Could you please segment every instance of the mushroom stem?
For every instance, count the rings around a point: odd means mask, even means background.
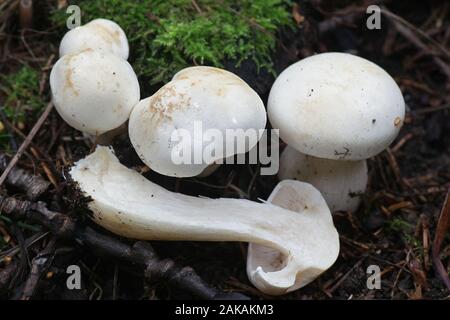
[[[285,259],[281,269],[270,272],[260,272],[250,279],[259,289],[269,294],[281,294],[298,288],[298,282],[309,282],[332,265],[337,257],[339,249],[339,239],[329,210],[321,194],[312,186],[306,183],[291,181],[295,194],[298,212],[287,210],[269,203],[258,203],[241,199],[213,199],[193,197],[171,192],[153,183],[120,163],[109,148],[99,146],[94,153],[79,161],[70,171],[71,178],[77,183],[84,194],[92,199],[88,206],[93,212],[93,220],[112,232],[127,237],[145,240],[241,241],[256,243],[277,250]]]
[[[84,137],[89,140],[92,144],[97,145],[97,144],[106,146],[111,145],[112,145],[116,137],[121,136],[124,134],[127,134],[128,130],[127,129],[127,123],[125,123],[120,126],[114,129],[108,131],[99,135],[94,135],[86,133],[83,133]]]
[[[366,191],[368,177],[366,160],[352,161],[323,159],[301,153],[288,145],[280,156],[280,169],[278,174],[279,180],[292,179],[303,181],[311,184],[321,192],[332,212],[337,211],[356,211],[361,201],[360,195]]]

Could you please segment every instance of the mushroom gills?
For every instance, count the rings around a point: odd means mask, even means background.
[[[265,292],[269,292],[275,295],[293,291],[307,285],[325,271],[319,264],[315,266],[304,267],[301,272],[296,272],[291,268],[292,264],[290,260],[293,257],[289,255],[284,255],[279,251],[273,248],[263,245],[255,243],[249,243],[247,258],[247,275],[258,288],[263,287]],[[309,209],[318,206],[314,199],[304,196],[306,183],[292,180],[282,180],[272,192],[267,202],[299,214],[299,216],[310,215]],[[324,251],[322,258],[326,259],[334,256],[334,261],[338,257],[333,254],[339,251],[339,239],[328,245],[331,245],[329,252]],[[292,226],[292,230],[288,229],[284,232],[306,232],[301,229],[295,230]],[[304,255],[308,255],[314,249],[310,248],[305,248]],[[311,235],[310,239],[314,239],[315,235]],[[315,241],[322,241],[316,237]],[[319,224],[318,228],[322,228]],[[325,257],[328,253],[329,257]]]
[[[83,193],[92,200],[88,204],[95,222],[118,235],[143,240],[241,241],[264,246],[282,254],[286,258],[278,270],[268,269],[263,256],[256,251],[249,250],[249,269],[256,271],[248,273],[251,282],[259,289],[267,294],[279,295],[296,289],[308,283],[332,265],[338,256],[339,248],[339,236],[333,224],[331,213],[319,191],[309,184],[291,180],[280,182],[269,200],[277,203],[277,199],[282,198],[287,201],[282,203],[285,208],[268,203],[259,203],[242,199],[214,199],[194,197],[168,191],[148,180],[136,172],[122,165],[109,147],[98,146],[95,152],[76,163],[70,172],[72,179],[76,182]]]

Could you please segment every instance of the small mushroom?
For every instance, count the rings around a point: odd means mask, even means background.
[[[344,53],[322,53],[304,59],[290,66],[279,75],[272,87],[268,102],[268,116],[273,127],[279,129],[280,138],[291,147],[304,154],[319,158],[340,161],[356,161],[368,159],[386,149],[396,137],[403,123],[405,112],[405,103],[399,87],[388,73],[374,63],[360,57]],[[320,164],[321,178],[330,182],[325,190],[321,184],[316,186],[322,192],[329,195],[331,189],[339,189],[343,184],[326,175],[325,162]],[[349,199],[347,194],[346,206],[338,206],[342,210],[355,210],[355,202]],[[284,170],[283,178],[295,178],[295,170]],[[363,165],[359,163],[353,169],[360,175],[365,175]],[[345,166],[333,165],[328,162],[333,170],[350,169]],[[299,168],[305,168],[306,163],[297,163]],[[360,176],[360,185],[368,178]],[[303,175],[307,182],[313,175]],[[300,162],[306,159],[296,158]]]
[[[275,189],[269,200],[279,204],[285,208],[268,203],[258,203],[243,199],[213,199],[194,197],[168,191],[146,179],[135,171],[122,166],[109,147],[98,146],[94,153],[79,161],[71,169],[69,173],[85,196],[90,198],[89,206],[94,221],[110,231],[122,236],[145,240],[239,241],[250,242],[276,251],[281,263],[274,266],[267,265],[267,259],[256,251],[249,261],[251,263],[249,277],[253,284],[262,291],[268,294],[282,294],[296,289],[308,283],[332,265],[336,259],[339,251],[339,238],[332,220],[331,214],[322,196],[312,185],[297,181],[283,181]]]
[[[130,64],[125,60],[111,53],[87,49],[89,50],[78,53],[65,55],[58,60],[52,69],[50,76],[50,84],[53,102],[59,114],[69,125],[78,130],[91,135],[99,135],[119,127],[126,122],[134,105],[140,100],[140,90],[138,80]]]
[[[234,142],[231,148],[226,147],[226,134],[227,130],[237,129],[237,137],[245,140],[247,129],[257,133],[259,129],[264,129],[266,124],[266,114],[263,102],[254,90],[249,87],[245,82],[233,73],[217,68],[202,66],[186,68],[177,73],[170,82],[165,85],[150,97],[142,100],[135,106],[131,114],[129,124],[129,134],[131,142],[142,161],[155,171],[168,176],[185,177],[197,176],[211,164],[235,154],[245,153],[256,145],[260,137],[242,145]],[[205,138],[208,131],[218,133],[218,137]],[[176,132],[184,132],[186,136],[174,137]],[[208,159],[202,156],[208,149]],[[174,156],[179,156],[180,161],[174,161]],[[185,157],[188,152],[190,156]]]
[[[310,183],[320,190],[328,205],[331,211],[356,211],[360,202],[360,195],[365,192],[368,180],[367,165],[366,160],[352,161],[338,161],[314,157],[301,153],[288,145],[283,151],[280,158],[280,168],[278,176],[280,180],[293,179]]]
[[[126,60],[128,59],[129,53],[129,44],[125,33],[119,25],[111,20],[103,19],[95,19],[84,25],[75,28],[67,32],[61,40],[59,51],[60,57],[65,55],[78,53],[87,49],[112,53]]]

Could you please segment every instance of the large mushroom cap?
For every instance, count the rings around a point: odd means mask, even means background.
[[[365,59],[347,53],[322,53],[302,60],[285,69],[276,80],[271,90],[268,102],[268,115],[273,127],[280,129],[280,136],[283,141],[303,153],[322,158],[341,160],[358,160],[370,158],[385,149],[396,137],[403,123],[405,112],[405,106],[402,94],[398,86],[389,74],[377,65]]]
[[[128,59],[129,53],[129,47],[127,38],[121,27],[116,23],[110,20],[104,19],[95,19],[84,25],[73,29],[67,32],[61,41],[59,51],[61,57],[67,54],[71,54],[78,53],[87,49],[91,49],[101,51],[112,53],[126,60]]]
[[[264,129],[266,122],[266,114],[263,102],[257,94],[241,79],[233,73],[213,67],[198,66],[184,69],[176,74],[172,80],[150,97],[142,100],[135,106],[130,117],[129,128],[129,135],[132,143],[141,159],[153,170],[165,175],[181,177],[195,176],[199,174],[211,163],[203,162],[202,154],[211,144],[215,152],[211,152],[214,157],[213,162],[230,156],[236,153],[245,153],[256,145],[257,141],[242,148],[235,144],[235,152],[224,147],[225,141],[212,137],[208,139],[197,134],[201,125],[201,133],[205,134],[210,129],[215,130],[225,139],[227,129],[242,129],[244,134],[247,129]],[[192,164],[173,162],[173,152],[185,149],[192,153]],[[173,141],[173,135],[175,131],[189,133],[190,139],[185,139],[181,141]],[[197,162],[194,154],[201,155]]]
[[[127,61],[113,54],[99,51],[87,50],[80,53],[65,55],[56,62],[50,74],[50,83],[54,105],[61,116],[69,125],[81,131],[89,134],[98,135],[118,127],[128,119],[132,108],[139,100],[140,92],[138,80],[132,68]]]

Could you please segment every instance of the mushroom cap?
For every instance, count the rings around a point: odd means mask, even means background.
[[[237,153],[244,153],[251,149],[257,142],[247,144],[242,149],[235,145],[235,150],[227,150],[224,146],[227,129],[264,129],[266,124],[266,114],[263,102],[254,90],[249,87],[245,82],[233,73],[217,68],[202,66],[185,68],[177,73],[169,83],[165,85],[152,96],[142,100],[135,106],[131,114],[129,124],[129,135],[132,143],[142,161],[155,171],[168,176],[186,177],[198,175],[210,164],[217,160],[225,158]],[[214,144],[213,160],[206,163],[203,158],[190,164],[175,164],[171,153],[189,149],[194,159],[194,154],[202,155],[205,148]],[[197,134],[194,127],[200,123],[203,134],[209,129],[219,130],[223,139],[212,139],[208,141]],[[185,139],[180,142],[175,142],[171,139],[172,135],[177,129],[181,129],[189,134],[192,139]]]
[[[377,65],[363,58],[345,53],[322,53],[304,59],[290,66],[279,75],[271,89],[268,101],[268,115],[273,127],[280,129],[280,138],[288,144],[302,153],[321,158],[340,160],[358,160],[370,158],[388,147],[397,135],[403,123],[405,112],[405,105],[402,94],[398,86],[389,74]]]
[[[97,50],[112,53],[126,60],[128,59],[129,53],[129,45],[125,33],[119,25],[111,20],[103,19],[95,19],[84,25],[75,28],[67,32],[62,39],[60,44],[59,53],[61,57],[67,54],[71,54],[78,53],[87,49]]]
[[[340,161],[318,158],[301,153],[288,145],[280,156],[280,168],[278,174],[279,180],[293,179],[309,183],[318,189],[322,194],[332,212],[337,211],[356,211],[361,201],[360,195],[365,192],[367,185],[368,177],[366,160],[352,161]]]
[[[140,90],[138,80],[132,68],[128,62],[113,54],[100,51],[87,50],[80,53],[66,55],[59,59],[52,69],[50,76],[50,84],[53,102],[60,116],[72,127],[88,134],[98,135],[118,127],[127,120],[134,105],[140,100]]]

